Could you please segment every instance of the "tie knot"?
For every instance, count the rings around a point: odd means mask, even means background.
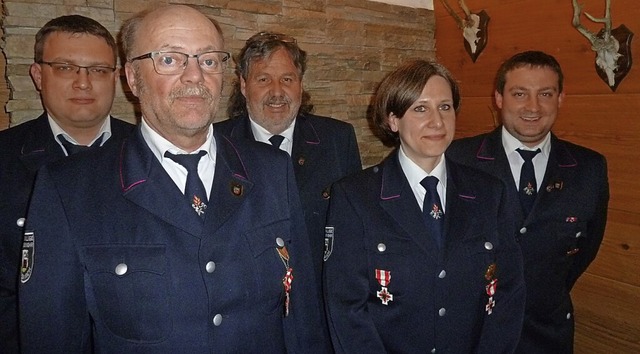
[[[188,172],[193,171],[197,171],[199,161],[202,156],[206,155],[207,151],[201,150],[195,154],[173,154],[169,152],[165,152],[164,156],[183,166]]]
[[[419,183],[428,191],[435,191],[437,185],[439,181],[437,177],[433,176],[427,176]]]
[[[284,139],[284,137],[276,134],[269,138],[269,140],[273,146],[279,148]]]
[[[72,155],[81,151],[87,150],[87,149],[95,147],[99,147],[102,141],[103,136],[101,135],[91,146],[81,145],[77,145],[69,141],[65,138],[63,134],[56,135],[68,154],[66,155]]]
[[[540,148],[536,149],[535,151],[519,149],[520,148],[516,149],[516,150],[526,162],[532,161],[532,160],[537,154],[541,152]]]

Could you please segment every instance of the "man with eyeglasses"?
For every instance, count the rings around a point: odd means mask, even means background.
[[[119,146],[99,150],[97,162],[86,158],[42,169],[35,186],[26,227],[35,252],[35,264],[20,286],[20,322],[24,353],[58,352],[155,353],[327,353],[329,340],[320,328],[323,324],[323,308],[312,265],[309,245],[291,166],[287,155],[259,143],[238,143],[213,131],[212,124],[222,92],[224,72],[229,58],[218,23],[187,5],[169,5],[140,13],[125,21],[121,30],[127,80],[133,94],[139,99],[142,119],[137,130]],[[92,167],[91,177],[70,183],[73,169]]]
[[[17,293],[23,229],[28,203],[36,173],[39,167],[91,146],[101,146],[120,139],[133,130],[134,126],[109,116],[114,97],[118,76],[116,66],[117,47],[114,39],[107,29],[93,19],[78,15],[70,15],[56,18],[46,23],[36,34],[35,49],[35,63],[30,66],[30,74],[41,96],[44,113],[36,119],[25,122],[0,133],[0,215],[0,353],[18,353],[18,334]],[[85,172],[79,170],[74,172],[79,179]]]
[[[306,52],[299,47],[295,38],[277,32],[260,32],[249,38],[239,54],[236,65],[237,80],[234,85],[228,109],[230,119],[216,124],[215,129],[228,136],[254,140],[275,146],[290,154],[311,241],[315,271],[320,277],[323,261],[331,253],[333,240],[330,234],[325,237],[325,221],[330,195],[330,185],[341,178],[358,171],[362,168],[355,132],[351,124],[336,119],[310,114],[312,106],[309,102],[309,96],[303,89],[303,76],[306,70]]]

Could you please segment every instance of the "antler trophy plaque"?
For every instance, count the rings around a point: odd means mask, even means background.
[[[458,2],[465,14],[464,20],[455,13],[455,12],[447,2],[447,0],[441,0],[444,6],[449,13],[456,21],[457,25],[463,32],[464,43],[465,49],[474,63],[487,44],[488,36],[488,23],[490,18],[487,13],[483,10],[478,13],[471,13],[463,0],[459,0]]]
[[[626,26],[622,25],[614,29],[611,29],[612,25],[610,9],[610,0],[606,0],[605,18],[596,18],[585,12],[584,15],[592,21],[596,23],[603,23],[605,27],[596,34],[590,31],[583,26],[580,22],[580,18],[583,6],[577,4],[577,0],[572,0],[574,11],[572,24],[582,35],[588,39],[591,44],[591,49],[596,53],[595,62],[595,68],[597,73],[604,82],[615,92],[615,90],[631,69],[632,64],[631,49],[631,42],[633,34]]]

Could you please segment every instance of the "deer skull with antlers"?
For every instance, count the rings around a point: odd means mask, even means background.
[[[572,24],[582,35],[588,39],[591,44],[591,48],[596,54],[596,70],[601,77],[614,91],[619,83],[629,71],[631,64],[631,59],[630,42],[633,35],[624,25],[612,30],[611,11],[610,13],[611,0],[606,0],[605,7],[605,18],[596,18],[585,11],[584,15],[593,22],[604,24],[604,28],[597,33],[591,32],[580,23],[580,18],[583,6],[579,5],[576,0],[572,0],[574,11]]]
[[[458,0],[458,3],[464,12],[465,14],[464,19],[457,15],[456,13],[448,3],[447,0],[440,0],[448,13],[454,18],[458,26],[463,32],[463,36],[465,43],[465,49],[471,57],[474,62],[487,44],[487,29],[489,17],[484,10],[478,13],[472,13],[466,5],[464,0]]]

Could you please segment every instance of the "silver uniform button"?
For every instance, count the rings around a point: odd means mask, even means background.
[[[278,247],[283,247],[285,244],[283,239],[279,237],[276,238],[276,243]]]
[[[215,262],[211,261],[210,261],[206,264],[205,268],[208,274],[209,273],[213,273],[215,270],[216,266]]]
[[[121,276],[127,273],[128,269],[128,267],[125,263],[121,263],[116,266],[115,271],[116,274]]]
[[[446,277],[446,272],[447,271],[443,270],[439,273],[438,277],[441,279],[442,279]]]
[[[431,351],[431,353],[436,353],[436,348],[433,348]]]
[[[19,227],[24,227],[25,222],[25,218],[19,218],[18,220],[17,218],[16,225]]]
[[[386,245],[383,243],[379,243],[377,246],[378,251],[381,252],[385,252],[386,250]]]
[[[577,232],[575,237],[578,238],[581,236],[581,232]]]
[[[567,320],[571,319],[571,313],[567,313],[566,318]]]
[[[525,234],[527,232],[527,228],[525,227],[523,227],[519,230],[520,234]]]
[[[222,322],[222,315],[220,314],[216,314],[213,319],[213,322],[214,326],[220,326]]]
[[[444,308],[440,308],[438,312],[438,315],[441,317],[445,316],[446,312],[446,309]]]
[[[484,243],[484,246],[486,250],[491,250],[493,249],[493,245],[492,243],[487,241],[487,242]]]

